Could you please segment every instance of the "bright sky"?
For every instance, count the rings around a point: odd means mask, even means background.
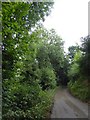
[[[54,28],[55,30],[65,42],[64,48],[65,46],[65,51],[67,51],[67,48],[72,45],[75,45],[76,43],[80,44],[80,38],[83,37],[87,36],[88,34],[88,4],[89,0],[53,0],[55,1],[54,6],[54,8],[53,8],[51,13],[46,19],[44,23],[44,26],[48,29]]]

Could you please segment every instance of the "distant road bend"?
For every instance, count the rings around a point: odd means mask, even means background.
[[[51,118],[88,118],[88,104],[86,103],[84,103],[74,97],[70,94],[66,88],[59,88],[56,93],[54,101],[54,104],[51,115]]]

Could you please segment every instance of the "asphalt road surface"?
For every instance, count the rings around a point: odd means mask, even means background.
[[[51,118],[88,118],[88,105],[87,103],[83,103],[83,102],[77,99],[70,94],[66,88],[58,88],[58,89],[55,96],[54,103],[51,115]]]

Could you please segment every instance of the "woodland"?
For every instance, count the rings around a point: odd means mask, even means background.
[[[83,101],[87,102],[90,101],[89,85],[90,75],[90,36],[88,35],[84,37],[81,36],[81,42],[82,42],[81,46],[77,45],[68,47],[68,54],[64,50],[64,42],[62,38],[56,33],[54,29],[48,30],[43,26],[42,22],[45,21],[46,16],[50,16],[49,15],[53,9],[53,2],[26,2],[28,3],[20,2],[2,2],[2,120],[28,120],[32,119],[33,120],[38,119],[38,120],[49,117],[49,113],[52,105],[53,97],[58,86],[66,86],[72,94]]]

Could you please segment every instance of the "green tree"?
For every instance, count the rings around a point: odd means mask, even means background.
[[[65,80],[65,76],[64,72],[65,74],[64,63],[64,59],[65,61],[64,56],[64,45],[63,47],[64,43],[63,41],[60,37],[60,36],[57,35],[54,29],[52,29],[49,34],[49,41],[48,39],[49,43],[49,47],[48,45],[49,53],[49,55],[50,61],[55,71],[57,79],[57,84],[60,85],[58,84],[66,82],[63,80]],[[63,81],[65,82],[62,82]]]
[[[90,51],[89,47],[90,45],[90,36],[86,36],[88,37],[82,38],[82,44],[79,48],[79,49],[74,55],[73,61],[70,65],[68,72],[69,80],[70,80],[68,84],[68,87],[74,96],[76,96],[82,100],[87,101],[90,99],[90,96],[88,90],[89,86],[88,81],[90,79],[89,72],[90,71],[89,68],[89,63],[90,55],[89,57]]]
[[[90,61],[89,63],[90,59],[90,36],[89,35],[83,38],[82,39],[82,44],[81,48],[83,55],[81,59],[79,65],[80,63],[80,71],[82,75],[83,76],[87,78],[85,79],[90,79],[90,74],[89,76],[90,70]]]
[[[68,64],[67,63],[66,61],[68,60],[65,58],[63,46],[64,42],[63,41],[56,33],[54,29],[52,29],[49,31],[48,31],[42,27],[39,29],[42,31],[39,36],[40,37],[41,35],[42,41],[41,39],[41,43],[39,43],[38,53],[37,55],[37,59],[39,66],[39,68],[46,67],[50,68],[51,69],[52,67],[56,75],[57,81],[57,85],[59,82],[59,85],[62,81],[63,85],[65,83],[66,85],[67,81],[66,83],[67,79],[67,69],[64,65]]]
[[[44,19],[44,16],[49,14],[50,10],[51,6],[52,8],[53,3],[34,2],[29,4],[25,3],[12,3],[14,2],[7,3],[9,2],[5,3],[3,1],[2,6],[2,15],[3,13],[2,22],[2,28],[3,44],[3,67],[5,74],[3,77],[7,76],[6,77],[6,78],[10,76],[11,75],[11,71],[13,67],[13,63],[15,63],[18,59],[19,61],[19,56],[25,52],[22,51],[25,51],[25,46],[23,49],[22,45],[22,41],[24,45],[24,42],[28,43],[27,35],[28,37],[28,30],[32,30],[31,29],[39,20]],[[7,70],[8,68],[8,71],[5,71]],[[21,48],[22,46],[22,50]],[[7,73],[8,72],[8,75]]]
[[[72,61],[73,63],[74,56],[77,51],[81,49],[80,48],[77,44],[76,46],[70,46],[68,49],[68,55],[71,63]]]
[[[44,16],[49,14],[50,12],[50,8],[52,7],[53,3],[35,2],[30,3],[25,3],[3,2],[2,5],[2,15],[3,13],[2,22],[2,33],[3,43],[2,47],[3,57],[3,103],[3,119],[8,119],[6,120],[13,119],[31,119],[29,118],[35,119],[36,115],[33,111],[38,103],[40,102],[42,98],[39,94],[41,92],[41,88],[39,84],[39,72],[38,65],[35,59],[36,58],[37,42],[36,43],[37,36],[35,32],[32,35],[32,27],[33,29],[37,22],[38,22],[42,19],[44,19]],[[29,30],[31,33],[31,35],[29,35]]]
[[[77,79],[78,81],[78,79],[80,75],[80,69],[79,62],[82,56],[82,54],[81,50],[78,50],[75,54],[73,60],[73,62],[70,66],[68,72],[69,79],[73,81],[74,83]]]

